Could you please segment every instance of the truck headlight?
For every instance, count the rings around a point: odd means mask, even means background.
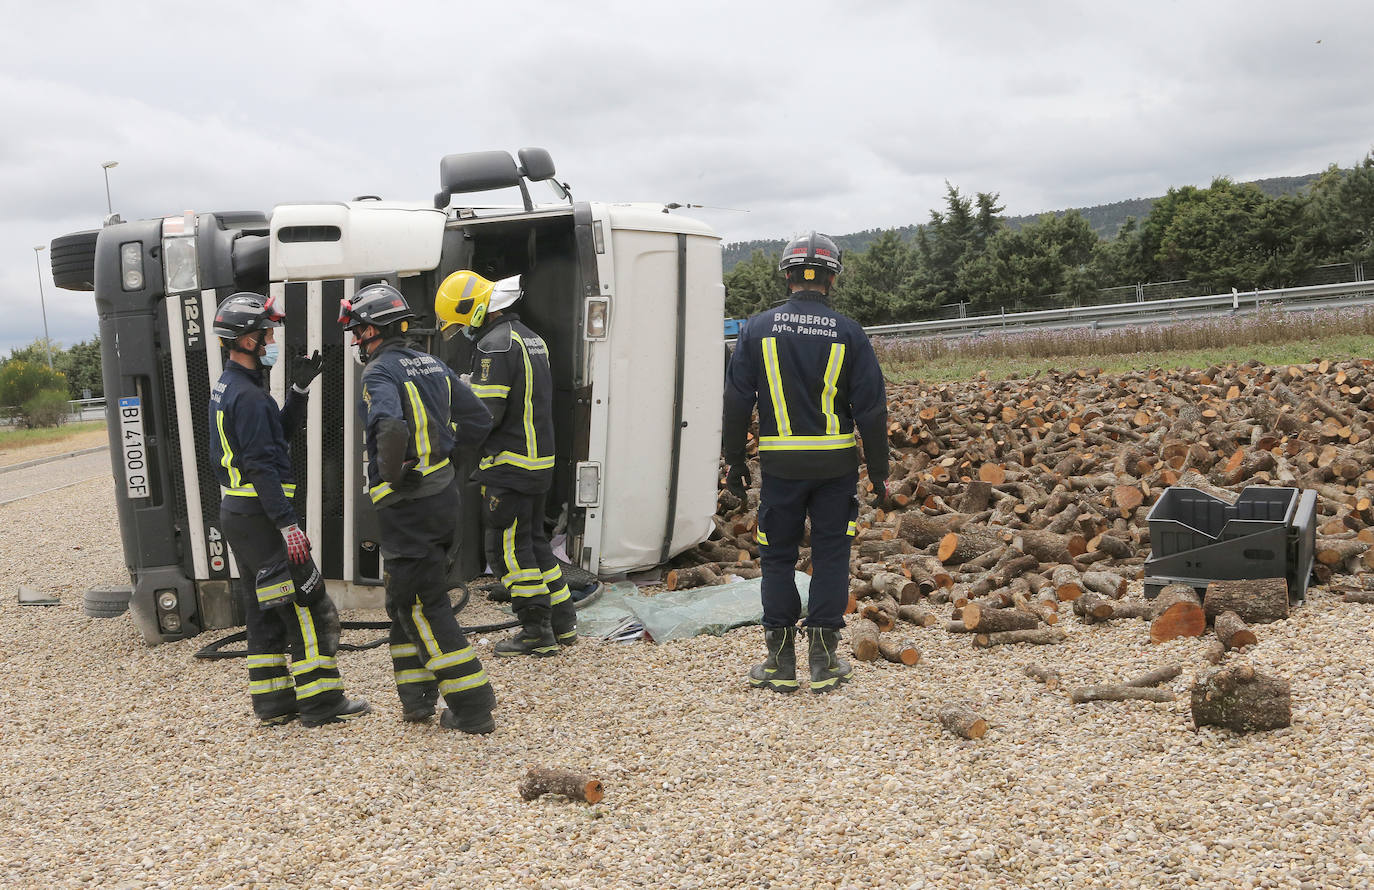
[[[169,237],[163,238],[163,254],[165,285],[165,293],[170,294],[199,290],[196,239],[194,234]]]
[[[600,465],[595,462],[579,462],[576,469],[576,506],[595,506],[599,505]]]
[[[127,291],[133,291],[142,289],[144,282],[143,257],[142,244],[138,242],[129,242],[121,245],[120,250],[122,288]]]
[[[163,611],[175,611],[178,603],[178,598],[175,590],[163,590],[158,593],[156,601],[159,609]]]
[[[594,297],[587,300],[585,318],[584,335],[587,340],[606,340],[608,333],[609,300],[604,297]]]
[[[159,618],[160,625],[164,631],[171,632],[177,632],[180,628],[180,617],[175,613],[163,613]]]

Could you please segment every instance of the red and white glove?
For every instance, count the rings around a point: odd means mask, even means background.
[[[311,544],[308,538],[298,525],[293,524],[279,530],[286,544],[289,561],[294,564],[302,564],[308,560],[311,548]]]

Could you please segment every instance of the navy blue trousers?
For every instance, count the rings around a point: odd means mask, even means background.
[[[811,522],[810,538],[812,569],[805,626],[838,629],[844,627],[844,612],[848,599],[850,552],[858,509],[857,493],[858,471],[843,476],[824,479],[789,479],[762,473],[758,529],[762,582],[763,626],[773,628],[794,626],[800,617],[801,605],[794,574],[808,516]]]

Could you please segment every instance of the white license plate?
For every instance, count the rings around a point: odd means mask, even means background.
[[[141,401],[139,397],[122,397],[118,401],[127,498],[146,498],[150,496],[148,485],[148,467],[141,410]]]

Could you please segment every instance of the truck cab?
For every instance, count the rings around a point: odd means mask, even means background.
[[[576,202],[556,179],[547,151],[523,148],[517,159],[502,151],[448,155],[440,163],[440,192],[428,203],[378,200],[279,204],[269,212],[201,212],[108,225],[95,236],[92,286],[99,313],[112,464],[125,558],[132,577],[131,615],[150,644],[242,623],[238,570],[219,529],[219,491],[208,457],[207,401],[223,367],[221,347],[206,326],[222,299],[243,290],[274,296],[286,309],[281,360],[268,375],[273,396],[284,398],[292,355],[319,349],[324,370],[312,385],[306,427],[291,444],[297,487],[295,502],[330,590],[342,608],[381,607],[383,576],[374,507],[364,493],[363,432],[358,409],[361,367],[337,318],[338,302],[370,283],[385,279],[399,288],[419,317],[411,332],[419,344],[461,373],[471,370],[472,343],[461,337],[445,340],[434,330],[433,297],[440,282],[455,270],[470,269],[492,280],[522,275],[521,316],[548,344],[554,380],[556,468],[547,521],[564,539],[568,560],[602,577],[650,568],[707,538],[713,527],[721,424],[723,287],[719,238],[708,226],[655,205]],[[453,575],[467,581],[483,569],[479,500],[466,490]],[[520,205],[465,205],[463,195],[518,188]],[[536,205],[526,184],[550,181],[558,199]],[[456,456],[461,484],[475,465],[475,455]]]

